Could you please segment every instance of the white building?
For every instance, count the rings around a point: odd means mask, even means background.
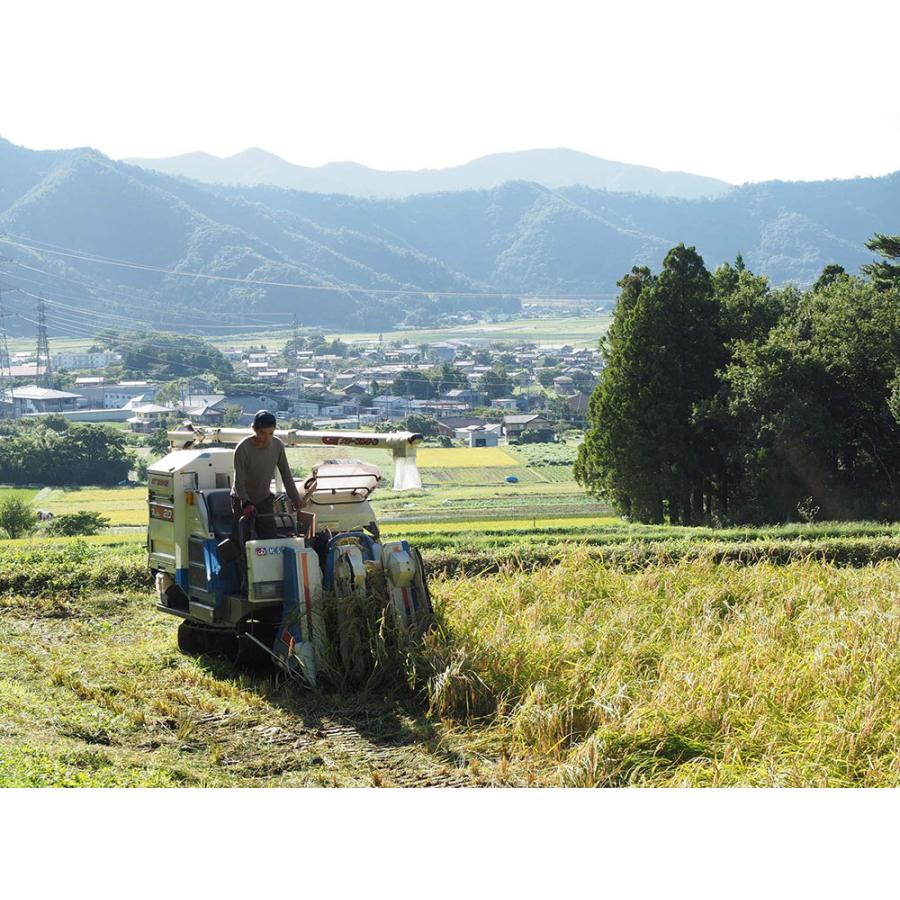
[[[119,353],[108,351],[86,352],[65,351],[55,354],[52,358],[52,365],[55,369],[80,370],[103,369],[120,362],[122,358]]]
[[[146,381],[134,381],[132,382],[122,382],[118,384],[105,385],[103,393],[103,408],[118,409],[123,408],[130,400],[141,396],[146,403],[155,398],[156,386]]]

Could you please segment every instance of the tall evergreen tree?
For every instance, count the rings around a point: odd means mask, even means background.
[[[575,465],[576,479],[591,491],[608,498],[623,512],[644,521],[659,522],[667,515],[671,521],[689,524],[709,514],[712,484],[709,478],[710,459],[715,453],[697,419],[716,392],[716,370],[724,359],[717,306],[710,276],[696,250],[679,245],[668,253],[658,278],[638,268],[619,282],[621,292],[608,338],[603,346],[606,365],[589,407],[589,429]]]
[[[881,290],[900,288],[900,264],[887,261],[900,259],[900,235],[889,236],[884,234],[876,233],[873,238],[866,242],[866,247],[884,257],[884,259],[861,267],[862,271],[870,276],[873,283]]]

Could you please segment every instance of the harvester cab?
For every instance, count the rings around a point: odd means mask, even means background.
[[[172,452],[148,467],[148,563],[155,576],[159,610],[180,617],[178,645],[186,653],[212,649],[240,662],[268,660],[313,685],[336,655],[349,652],[345,636],[334,632],[350,619],[350,611],[366,607],[409,635],[421,635],[431,622],[432,610],[422,555],[405,540],[382,542],[370,498],[382,478],[376,466],[352,459],[326,459],[312,468],[317,487],[302,511],[292,510],[275,482],[275,538],[256,539],[246,519],[235,523],[231,500],[233,446],[252,432],[243,429],[205,428],[188,424],[168,434]],[[381,448],[394,454],[394,490],[421,487],[414,453],[423,436],[409,433],[302,432],[291,430],[275,432],[287,447],[314,446],[331,455],[358,447]],[[345,667],[354,668],[354,660],[343,659]]]

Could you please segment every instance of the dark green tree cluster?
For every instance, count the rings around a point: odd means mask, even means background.
[[[0,482],[12,484],[67,485],[113,485],[125,479],[134,462],[123,433],[107,426],[63,422],[59,424],[56,417],[47,417],[50,421],[39,419],[4,424],[0,438]]]
[[[104,346],[121,353],[123,374],[128,377],[145,376],[161,380],[169,380],[205,374],[228,378],[233,374],[232,366],[218,349],[199,337],[160,332],[136,332],[122,333],[107,331],[100,336]]]
[[[485,374],[480,384],[480,389],[487,394],[488,399],[494,399],[507,398],[511,396],[513,391],[513,385],[511,380],[504,365],[499,364]]]
[[[850,276],[837,266],[828,266],[811,291],[773,290],[765,278],[749,272],[741,259],[710,274],[694,249],[680,245],[669,252],[658,275],[639,267],[622,279],[614,320],[602,344],[606,367],[589,405],[589,429],[575,465],[576,479],[593,493],[611,501],[621,513],[641,521],[692,524],[712,521],[773,522],[808,517],[811,509],[828,518],[900,518],[900,273],[880,262],[866,268],[869,278]],[[882,255],[900,246],[898,239],[879,236]]]
[[[424,371],[412,369],[400,371],[395,378],[390,393],[401,397],[425,400],[429,400],[438,397],[452,389],[465,389],[468,385],[468,380],[463,372],[449,363],[445,363],[433,369]]]

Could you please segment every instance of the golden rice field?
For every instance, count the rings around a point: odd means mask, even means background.
[[[147,516],[147,491],[145,487],[87,488],[61,488],[41,491],[32,502],[35,507],[49,511],[55,515],[68,514],[84,511],[89,512],[98,512],[109,518],[111,526],[133,526],[146,524]]]
[[[472,748],[507,764],[542,761],[542,782],[580,786],[899,786],[900,774],[900,563],[894,560],[856,569],[808,560],[786,564],[718,564],[709,559],[650,566],[636,572],[607,567],[573,547],[558,565],[533,574],[514,570],[495,576],[442,579],[433,588],[443,615],[443,630],[429,650],[436,675],[428,682],[431,712],[459,723]]]
[[[0,786],[270,786],[464,783],[473,785],[630,786],[900,787],[900,564],[896,559],[852,568],[804,558],[790,563],[718,563],[710,556],[632,569],[605,564],[575,546],[557,564],[531,573],[510,565],[493,575],[432,578],[438,627],[424,640],[384,660],[394,675],[374,692],[325,689],[315,695],[265,675],[249,677],[215,656],[186,657],[175,648],[175,623],[155,610],[153,596],[132,580],[142,564],[137,548],[88,554],[73,541],[69,558],[72,588],[61,594],[57,573],[45,566],[26,594],[11,592],[15,573],[6,570],[0,605]],[[34,569],[51,560],[48,552],[24,550],[19,567]]]
[[[493,519],[477,522],[477,530],[480,534],[501,531],[521,531],[526,534],[536,528],[571,527],[586,527],[621,526],[621,519],[605,516],[542,517],[538,516],[530,519]],[[401,522],[384,524],[381,528],[382,532],[389,535],[400,534],[436,533],[449,534],[463,533],[472,531],[473,523],[464,521],[450,521],[448,522]]]
[[[503,448],[497,447],[483,447],[481,448],[427,448],[419,449],[416,454],[418,466],[423,469],[434,468],[503,467],[512,468],[519,467],[522,463]]]

